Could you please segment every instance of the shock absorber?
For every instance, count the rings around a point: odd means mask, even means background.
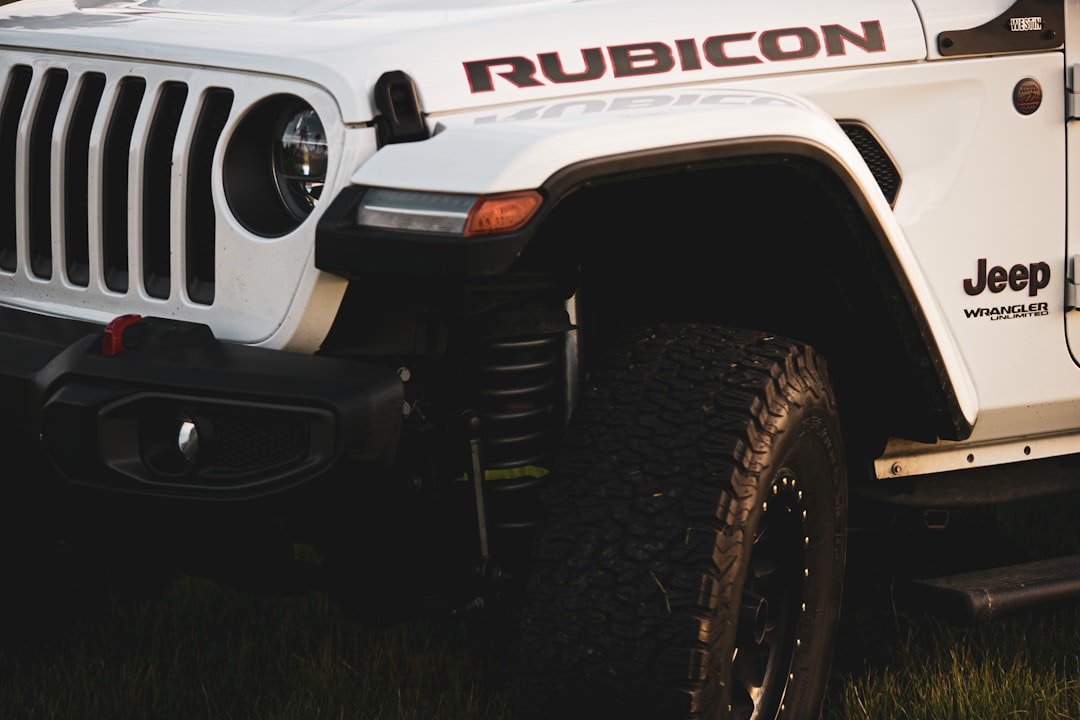
[[[556,447],[562,430],[563,396],[563,332],[532,336],[490,339],[484,348],[478,369],[478,412],[482,420],[487,466],[493,479],[543,475]]]
[[[539,313],[534,309],[503,317],[504,322],[488,326],[485,334],[475,338],[469,357],[468,386],[471,413],[470,456],[474,465],[481,459],[482,469],[471,474],[484,480],[476,486],[478,510],[484,513],[487,525],[481,528],[482,543],[490,542],[490,551],[509,563],[529,550],[538,517],[538,492],[543,479],[549,472],[565,427],[567,398],[566,341],[571,327],[564,311]]]

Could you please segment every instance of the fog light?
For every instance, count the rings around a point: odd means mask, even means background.
[[[140,404],[138,422],[138,453],[142,463],[154,474],[172,478],[184,477],[193,471],[198,463],[204,463],[212,453],[213,439],[213,426],[206,417],[194,414],[188,409],[181,410],[165,402],[149,402]]]
[[[194,460],[199,450],[199,434],[198,429],[195,423],[189,420],[183,420],[180,424],[177,441],[177,447],[186,460],[190,462]]]

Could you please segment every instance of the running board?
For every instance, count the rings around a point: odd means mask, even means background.
[[[959,574],[940,578],[915,580],[911,583],[909,600],[922,609],[959,625],[977,625],[1031,610],[1080,602],[1080,555],[1075,555]]]

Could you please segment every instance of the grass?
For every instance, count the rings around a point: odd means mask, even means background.
[[[1033,720],[1080,717],[1080,611],[1073,609],[1009,620],[969,629],[958,629],[935,620],[899,614],[892,618],[894,639],[887,649],[888,662],[870,664],[845,672],[835,671],[825,720],[917,719],[962,720],[989,718],[1029,718]]]
[[[345,616],[320,592],[285,598],[254,595],[183,576],[148,597],[106,593],[103,589],[59,585],[41,590],[38,599],[13,605],[10,585],[0,629],[0,717],[6,719],[208,719],[509,720],[513,678],[508,649],[477,625],[420,621],[383,629],[364,628]],[[824,720],[1036,718],[1080,718],[1080,609],[1068,608],[1009,619],[974,628],[957,628],[895,603],[889,564],[876,549],[852,560],[848,592]],[[1053,503],[1032,513],[1033,520],[1003,526],[1044,549],[1073,548],[1073,506]],[[904,542],[892,550],[915,554],[917,545]],[[860,537],[852,547],[869,547]]]
[[[932,532],[894,532],[886,549],[863,538],[853,538],[854,562],[849,565],[848,589],[824,720],[854,720],[903,719],[968,720],[1000,718],[1043,720],[1080,717],[1080,606],[1043,610],[974,627],[955,627],[899,601],[896,578],[904,576],[903,563],[910,560],[916,569],[939,563],[945,571],[953,560],[973,557],[975,553],[1007,558],[1011,562],[1080,552],[1080,531],[1075,523],[1080,497],[1074,494],[1021,502],[979,511],[958,527],[952,538],[934,538]]]
[[[496,648],[463,625],[413,623],[379,630],[363,628],[344,616],[320,593],[291,598],[268,598],[225,589],[211,582],[184,577],[176,581],[159,598],[111,598],[94,610],[80,609],[30,630],[20,627],[0,650],[0,716],[7,720],[159,718],[163,720],[200,718],[269,719],[366,718],[372,720],[407,720],[435,718],[483,720],[508,717],[506,690],[509,680]]]

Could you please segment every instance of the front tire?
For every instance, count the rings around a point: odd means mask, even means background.
[[[815,718],[820,716],[840,604],[846,546],[846,482],[835,402],[822,358],[806,345],[763,333],[689,324],[659,326],[629,336],[593,374],[544,498],[549,516],[541,532],[522,618],[519,717],[526,719],[605,717],[627,719]]]

